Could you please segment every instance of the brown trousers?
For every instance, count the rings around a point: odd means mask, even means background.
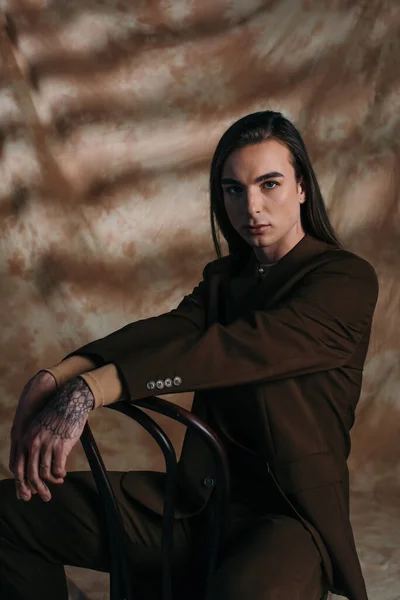
[[[36,495],[28,502],[16,499],[13,479],[0,481],[0,600],[67,600],[68,594],[63,565],[71,565],[105,572],[109,570],[109,559],[105,524],[99,499],[91,472],[69,473],[62,486],[49,485],[54,497],[46,504]],[[207,600],[320,600],[327,592],[318,551],[309,533],[299,521],[285,514],[266,514],[254,507],[232,504],[229,511],[227,542],[222,561],[215,573]],[[123,473],[113,472],[109,476],[120,507],[130,542],[130,561],[135,582],[138,587],[138,598],[149,600],[158,597],[160,566],[161,518],[133,501],[119,485]],[[198,517],[176,520],[174,531],[174,571],[177,581],[180,573],[186,573],[188,560],[196,556],[196,544],[202,528]],[[189,593],[185,598],[195,596]]]

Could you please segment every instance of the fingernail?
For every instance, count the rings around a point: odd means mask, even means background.
[[[16,496],[18,500],[21,500],[22,499],[19,493],[17,491]]]

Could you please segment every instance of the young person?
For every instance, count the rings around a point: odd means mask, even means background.
[[[66,458],[79,438],[91,409],[123,399],[131,402],[156,393],[195,392],[192,409],[216,431],[228,453],[232,482],[226,543],[206,600],[294,600],[320,600],[330,589],[353,600],[368,599],[349,519],[349,481],[346,461],[350,451],[350,433],[359,396],[378,289],[376,273],[368,262],[343,248],[330,223],[314,171],[299,132],[281,113],[267,111],[251,114],[234,123],[220,139],[213,158],[210,179],[212,233],[218,259],[206,265],[201,283],[172,311],[156,317],[137,321],[68,355],[58,366],[40,372],[27,383],[20,399],[13,426],[10,465],[15,478],[0,483],[1,600],[67,599],[64,564],[107,571],[109,567],[105,527],[91,473],[66,473]],[[131,569],[145,586],[158,574],[164,475],[150,472],[110,473],[131,543]],[[206,447],[187,432],[179,465],[180,502],[176,513],[174,562],[177,573],[184,571],[190,550],[195,548],[215,480],[215,467]],[[229,255],[221,257],[218,229],[228,243]]]

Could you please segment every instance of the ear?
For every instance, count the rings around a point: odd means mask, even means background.
[[[299,196],[299,201],[300,203],[304,203],[305,201],[305,192],[303,186],[303,179],[301,178],[299,182],[297,184],[297,192]]]

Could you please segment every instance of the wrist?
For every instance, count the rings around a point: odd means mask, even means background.
[[[53,387],[57,387],[57,381],[53,374],[48,371],[44,369],[42,369],[37,373],[35,377],[38,381],[39,382],[45,385],[50,385]]]
[[[62,399],[73,406],[75,410],[79,409],[83,412],[89,413],[95,407],[95,400],[91,389],[84,379],[80,376],[76,376],[64,385],[60,393],[60,400]]]

